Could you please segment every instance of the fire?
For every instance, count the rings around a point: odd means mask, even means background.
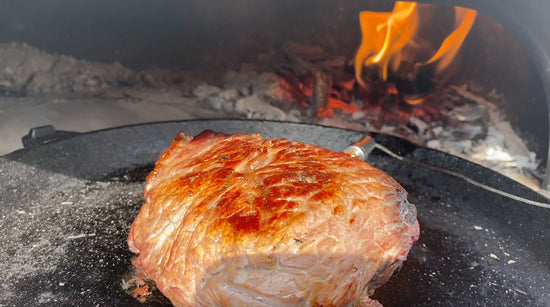
[[[420,70],[427,65],[433,65],[435,74],[445,71],[452,62],[469,32],[475,20],[477,11],[460,7],[454,7],[455,19],[454,30],[444,39],[439,48],[428,60],[418,59],[422,56],[415,53],[420,53],[417,42],[418,30],[422,22],[431,22],[427,20],[421,20],[418,14],[428,7],[412,2],[398,1],[395,5],[392,12],[375,12],[365,11],[360,13],[360,22],[363,38],[355,59],[355,71],[357,82],[364,88],[368,88],[367,82],[363,78],[364,67],[367,67],[375,72],[382,81],[387,81],[390,74],[398,74],[400,78],[414,79]],[[407,103],[414,104],[422,103],[422,99],[408,100]],[[411,68],[403,73],[402,68],[408,64]]]

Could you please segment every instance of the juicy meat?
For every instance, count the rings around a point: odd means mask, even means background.
[[[132,225],[128,241],[131,251],[138,254],[132,263],[145,273],[176,306],[287,306],[318,305],[331,306],[356,305],[374,306],[379,303],[369,298],[375,288],[386,282],[393,272],[405,259],[413,243],[418,239],[419,229],[414,205],[408,203],[405,190],[384,172],[348,155],[312,145],[281,139],[263,140],[260,134],[230,136],[206,130],[194,138],[181,132],[159,159],[153,172],[148,176],[145,191],[145,203]]]

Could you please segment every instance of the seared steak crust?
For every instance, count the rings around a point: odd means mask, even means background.
[[[128,241],[131,251],[138,254],[133,263],[145,273],[176,306],[284,306],[313,305],[336,306],[378,303],[367,298],[375,288],[385,282],[398,264],[405,260],[410,247],[418,239],[419,229],[414,206],[407,202],[405,190],[387,174],[344,153],[335,152],[316,146],[282,139],[264,140],[259,134],[230,136],[206,130],[194,138],[181,132],[159,159],[153,172],[148,176],[145,191],[145,203],[132,225]]]

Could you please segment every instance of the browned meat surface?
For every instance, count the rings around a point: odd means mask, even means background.
[[[264,140],[259,134],[229,136],[206,130],[194,138],[181,133],[159,159],[153,172],[148,176],[145,191],[145,203],[132,225],[128,241],[131,251],[138,254],[133,263],[157,284],[158,288],[177,306],[343,306],[348,305],[375,306],[379,303],[369,298],[375,288],[386,282],[396,267],[404,261],[413,243],[418,239],[419,231],[415,207],[407,202],[405,190],[387,174],[355,158],[312,145],[280,139]]]

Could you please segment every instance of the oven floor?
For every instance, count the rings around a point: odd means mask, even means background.
[[[135,98],[108,99],[78,98],[73,99],[30,97],[6,97],[0,99],[0,156],[14,151],[23,147],[21,138],[28,133],[31,128],[47,125],[52,125],[58,130],[84,132],[126,125],[160,121],[208,118],[226,118],[226,113],[196,107],[194,100],[173,102],[175,97],[165,98],[171,94],[164,94],[164,100],[153,93],[148,98],[136,100]]]

